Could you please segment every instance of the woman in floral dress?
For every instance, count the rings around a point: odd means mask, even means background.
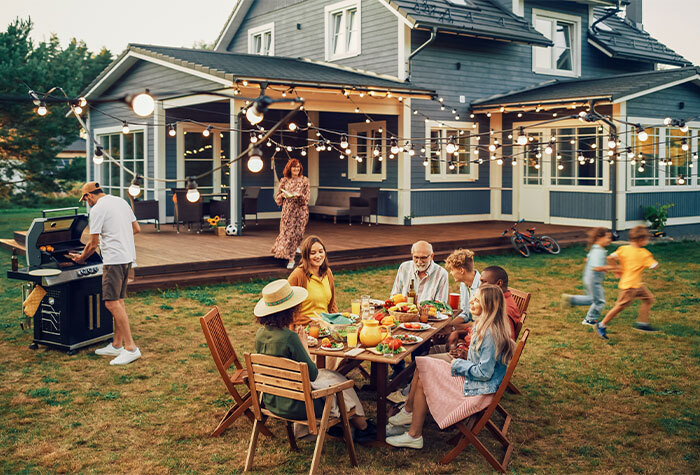
[[[310,195],[309,179],[302,175],[304,169],[298,159],[289,159],[283,171],[284,176],[280,182],[278,191],[274,198],[278,206],[282,206],[282,211],[280,223],[280,232],[271,250],[275,258],[288,260],[287,269],[293,269],[295,265],[295,253],[303,238],[309,215],[308,206]]]

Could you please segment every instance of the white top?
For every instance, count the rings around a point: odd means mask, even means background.
[[[448,275],[447,271],[435,262],[431,262],[426,274],[421,280],[419,277],[413,261],[406,261],[400,265],[392,290],[392,295],[399,293],[407,295],[410,285],[410,281],[414,280],[415,289],[419,303],[428,300],[435,300],[446,303],[448,299],[449,288]]]
[[[130,206],[124,199],[111,195],[104,195],[91,209],[89,215],[89,226],[91,235],[100,234],[100,246],[103,263],[107,265],[127,264],[135,261],[136,257],[132,224],[136,218]]]

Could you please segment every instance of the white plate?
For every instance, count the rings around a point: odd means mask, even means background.
[[[403,345],[411,345],[418,344],[422,342],[423,342],[423,338],[419,336],[413,335],[411,335],[412,337],[417,338],[417,341],[413,342],[405,342],[402,340],[401,340]],[[393,337],[399,339],[397,338],[399,337],[395,336]]]
[[[53,276],[61,274],[62,271],[57,269],[35,269],[29,271],[29,275],[32,276]]]
[[[419,322],[411,322],[414,323],[418,323],[422,326],[421,327],[420,329],[415,329],[404,327],[405,323],[400,323],[399,328],[409,331],[423,331],[428,330],[433,328],[429,325],[430,324]]]
[[[375,306],[382,307],[384,304],[386,302],[378,299],[369,299],[370,304]]]
[[[319,349],[326,351],[341,351],[345,350],[345,346],[339,347],[340,348],[335,348],[320,346]]]
[[[429,321],[443,321],[449,318],[449,316],[445,314],[438,312],[436,316],[434,317],[429,317]]]

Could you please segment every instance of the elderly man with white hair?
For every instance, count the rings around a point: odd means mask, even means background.
[[[417,241],[411,247],[412,260],[404,262],[399,267],[392,290],[392,295],[400,293],[406,296],[413,280],[418,301],[435,300],[442,302],[447,302],[449,293],[448,272],[432,260],[434,255],[432,245],[425,241]]]

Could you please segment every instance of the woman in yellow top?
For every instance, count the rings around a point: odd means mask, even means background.
[[[334,279],[328,263],[325,246],[319,237],[312,235],[304,239],[300,247],[301,253],[301,261],[299,266],[289,275],[288,280],[291,285],[305,288],[308,293],[307,299],[301,303],[293,321],[294,329],[298,334],[303,345],[308,351],[308,341],[305,329],[314,314],[329,313],[337,313],[338,309],[335,299]]]

